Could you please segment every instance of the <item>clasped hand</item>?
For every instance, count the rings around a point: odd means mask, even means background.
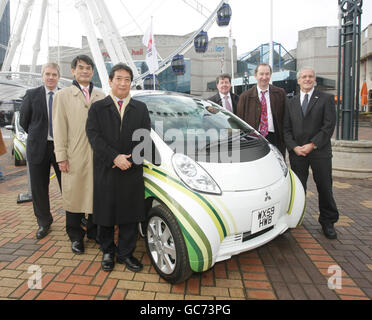
[[[301,146],[298,146],[293,149],[297,156],[303,156],[305,157],[313,151],[315,146],[314,143],[311,142],[311,143]]]
[[[123,171],[128,170],[130,167],[131,169],[132,164],[131,162],[127,160],[127,159],[131,157],[131,155],[127,155],[121,154],[114,159],[114,165],[111,167],[113,168],[117,167]]]

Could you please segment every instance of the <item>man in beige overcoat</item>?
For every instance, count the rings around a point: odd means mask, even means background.
[[[56,159],[62,174],[62,190],[63,206],[66,211],[66,231],[72,243],[72,251],[77,254],[84,254],[84,244],[83,240],[85,232],[81,225],[81,221],[88,213],[87,234],[88,239],[97,239],[97,228],[93,223],[92,217],[93,207],[93,159],[92,150],[86,135],[85,127],[89,109],[91,104],[104,98],[104,93],[94,88],[91,80],[93,76],[94,64],[90,57],[83,55],[75,57],[71,64],[72,72],[75,79],[72,86],[63,89],[56,93],[53,104],[53,127]]]

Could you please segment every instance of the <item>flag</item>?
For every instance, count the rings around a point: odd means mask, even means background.
[[[146,60],[149,70],[149,71],[152,75],[159,67],[157,56],[157,51],[155,45],[155,43],[152,31],[152,23],[151,23],[143,37],[142,41],[144,45],[147,49]]]

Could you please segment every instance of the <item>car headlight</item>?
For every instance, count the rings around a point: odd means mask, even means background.
[[[27,139],[27,134],[22,132],[18,132],[16,136],[16,138],[20,141],[25,144]]]
[[[173,167],[175,171],[181,180],[191,189],[200,192],[208,193],[213,194],[222,194],[221,190],[217,184],[205,170],[197,163],[186,155],[176,153],[173,155],[172,160]]]
[[[269,143],[270,148],[273,152],[279,162],[280,165],[283,171],[284,176],[286,177],[288,173],[288,168],[282,154],[281,153],[275,146]]]

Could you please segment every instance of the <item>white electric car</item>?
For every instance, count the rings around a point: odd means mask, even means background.
[[[12,131],[13,140],[12,147],[12,155],[14,155],[14,165],[17,166],[25,165],[26,163],[26,152],[27,134],[20,125],[19,120],[20,122],[20,111],[15,111],[14,114],[11,125],[6,125],[5,128],[11,131]]]
[[[233,255],[262,246],[290,228],[295,228],[301,224],[305,210],[305,195],[300,180],[287,166],[280,152],[250,126],[236,116],[210,101],[187,95],[158,91],[132,92],[133,98],[146,103],[150,114],[152,129],[151,136],[153,153],[144,163],[145,194],[148,218],[141,228],[144,236],[148,253],[155,268],[161,277],[172,283],[177,283],[185,280],[194,272],[200,272],[210,269],[216,262],[228,259]]]

